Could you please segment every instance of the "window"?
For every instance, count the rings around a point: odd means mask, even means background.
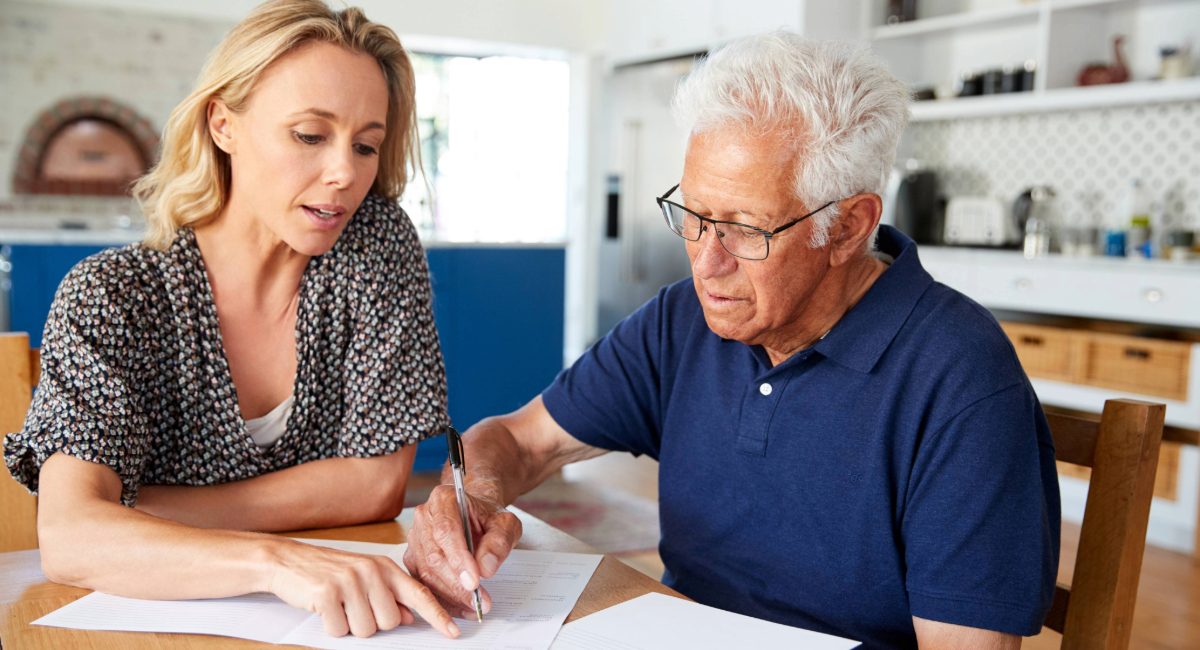
[[[452,241],[560,241],[565,238],[568,133],[569,67],[565,61],[496,56],[480,58],[413,53],[411,57],[415,71],[418,115],[423,163],[428,185],[417,175],[401,202],[424,234]]]

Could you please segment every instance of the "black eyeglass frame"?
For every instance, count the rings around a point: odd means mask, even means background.
[[[700,229],[696,239],[689,239],[680,233],[675,231],[670,222],[664,203],[681,209],[703,222],[708,222],[714,224],[723,224],[734,225],[753,230],[764,235],[766,242],[766,250],[762,258],[749,258],[737,255],[725,248],[730,255],[743,259],[756,261],[766,259],[769,255],[771,239],[778,234],[805,220],[836,202],[831,201],[805,215],[775,229],[770,231],[740,222],[717,220],[702,216],[680,204],[666,199],[680,187],[678,183],[660,197],[655,198],[670,230],[687,241],[698,241],[705,228]],[[721,245],[725,247],[722,240]]]

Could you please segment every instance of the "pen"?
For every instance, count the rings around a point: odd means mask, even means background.
[[[474,557],[473,538],[470,525],[468,503],[465,488],[465,474],[464,461],[465,453],[460,434],[451,426],[447,425],[446,430],[447,444],[457,500],[468,550]],[[480,587],[477,586],[473,594],[472,601],[478,621],[482,624],[482,600]]]

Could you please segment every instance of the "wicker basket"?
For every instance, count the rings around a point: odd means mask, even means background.
[[[1001,322],[1001,326],[1008,335],[1028,376],[1063,382],[1093,386],[1132,394],[1159,398],[1186,401],[1191,349],[1191,343],[1011,322]]]
[[[1084,356],[1086,352],[1086,333],[1076,330],[1011,322],[1000,322],[1001,326],[1009,337],[1016,351],[1021,364],[1028,376],[1074,383],[1078,382],[1084,365]]]
[[[1186,402],[1191,344],[1186,342],[1161,340],[1121,335],[1092,333],[1088,335],[1086,362],[1080,383],[1120,391]]]

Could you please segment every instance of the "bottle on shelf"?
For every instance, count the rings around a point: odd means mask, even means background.
[[[1126,242],[1125,231],[1118,227],[1112,227],[1105,229],[1103,234],[1104,242],[1104,255],[1116,257],[1124,257],[1126,250]]]
[[[1151,202],[1144,186],[1140,179],[1134,178],[1129,181],[1122,211],[1126,219],[1127,227],[1126,255],[1147,258],[1153,258],[1151,230]]]
[[[1025,224],[1025,233],[1023,251],[1024,257],[1028,259],[1047,256],[1050,249],[1052,212],[1055,193],[1050,187],[1039,186],[1030,189],[1030,199],[1031,203],[1028,218]]]

